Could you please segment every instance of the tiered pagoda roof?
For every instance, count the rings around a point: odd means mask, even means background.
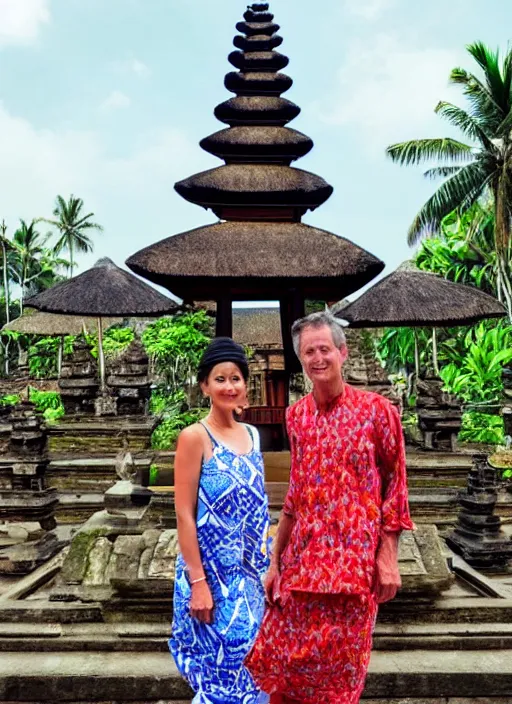
[[[303,215],[324,203],[334,190],[321,176],[290,166],[313,148],[313,141],[309,137],[287,126],[300,112],[300,108],[282,96],[292,85],[292,79],[282,72],[290,60],[276,49],[283,41],[267,3],[256,3],[248,8],[237,28],[242,33],[234,38],[235,49],[229,56],[229,61],[237,70],[226,74],[225,87],[236,95],[216,107],[215,117],[230,126],[202,139],[201,148],[225,161],[224,165],[189,177],[175,184],[176,192],[189,201],[212,210],[222,222],[177,235],[145,248],[126,261],[133,270],[187,300],[211,299],[217,296],[227,299],[280,299],[291,286],[301,298],[341,298],[363,286],[383,269],[382,262],[350,241],[300,222]]]

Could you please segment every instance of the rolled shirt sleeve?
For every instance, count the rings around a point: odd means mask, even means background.
[[[378,449],[378,460],[382,483],[381,532],[400,532],[404,530],[412,530],[416,527],[411,519],[408,502],[408,494],[406,472],[405,443],[400,418],[397,410],[386,398],[377,410],[376,426]]]

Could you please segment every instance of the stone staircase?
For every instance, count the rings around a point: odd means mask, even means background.
[[[33,609],[11,609],[9,622],[3,606],[0,627],[0,701],[26,704],[64,702],[95,704],[110,702],[138,702],[148,704],[190,701],[191,692],[179,675],[167,650],[168,623],[106,623],[100,619],[101,609],[93,604],[87,607],[68,604],[53,605],[51,619],[43,624],[34,623],[36,611],[45,619],[51,614],[35,604]],[[364,700],[394,703],[441,703],[474,704],[480,700],[486,704],[510,704],[512,694],[512,624],[501,622],[512,620],[512,601],[491,607],[482,603],[473,603],[470,609],[462,607],[461,600],[453,597],[443,610],[446,622],[414,623],[407,617],[399,624],[388,622],[385,612],[376,629],[374,646]]]

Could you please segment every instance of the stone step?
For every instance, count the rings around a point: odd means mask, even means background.
[[[49,624],[56,623],[78,623],[82,622],[93,623],[103,622],[102,609],[101,604],[96,603],[84,604],[73,604],[34,599],[11,602],[2,602],[0,610],[0,623],[45,623]]]
[[[20,636],[12,637],[0,636],[0,654],[11,652],[40,653],[62,652],[71,653],[97,651],[107,653],[168,653],[167,638],[162,636],[155,638],[114,638],[97,634],[89,637],[81,636],[61,636],[57,634],[41,635],[29,639]],[[437,635],[427,636],[376,636],[374,640],[374,650],[378,652],[383,651],[406,651],[412,649],[446,651],[456,650],[460,651],[512,649],[512,634],[500,634],[458,636],[454,635],[446,636]]]
[[[139,701],[151,704],[161,701],[177,702],[191,696],[190,690],[180,677],[169,653],[155,653],[150,656],[134,657],[129,653],[88,652],[84,653],[39,653],[5,652],[0,659],[0,702],[74,702]],[[504,697],[512,691],[512,650],[490,651],[435,651],[410,649],[402,652],[376,651],[372,655],[365,697],[377,699],[408,697],[413,692],[416,699],[441,697],[468,698],[474,703],[478,698]]]

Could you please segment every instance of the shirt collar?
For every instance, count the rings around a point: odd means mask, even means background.
[[[312,413],[326,414],[331,412],[344,402],[349,391],[349,387],[347,383],[343,379],[343,385],[341,393],[336,396],[328,405],[326,408],[320,409],[315,399],[313,390],[308,396],[309,398],[309,408]]]

